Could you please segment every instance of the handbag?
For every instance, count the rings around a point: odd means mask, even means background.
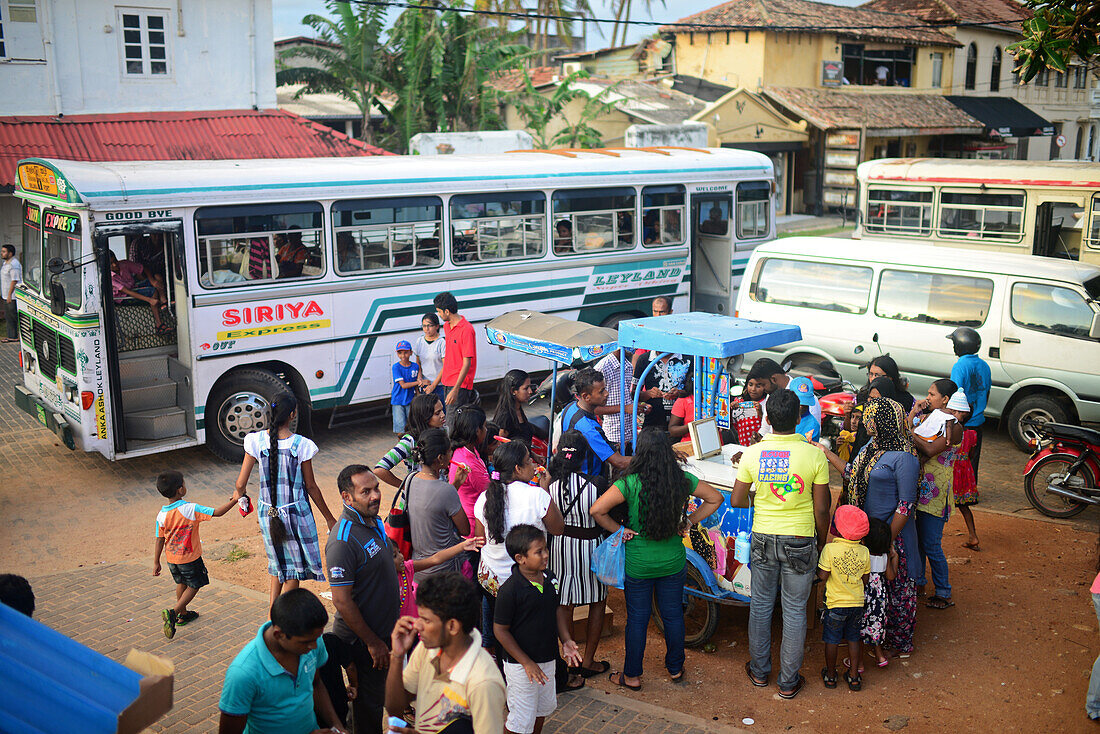
[[[386,535],[396,546],[407,560],[412,558],[413,550],[411,536],[411,525],[407,510],[408,504],[408,492],[414,472],[410,471],[403,481],[395,496],[385,522]],[[400,507],[398,505],[401,498],[405,498]]]
[[[608,586],[620,589],[624,589],[625,577],[625,549],[623,537],[625,527],[621,528],[599,544],[593,552],[590,569],[602,583]]]

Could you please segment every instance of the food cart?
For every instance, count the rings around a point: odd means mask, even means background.
[[[738,532],[751,531],[752,509],[733,508],[729,500],[737,469],[731,460],[745,448],[734,444],[721,445],[717,427],[730,428],[734,377],[740,370],[744,354],[802,339],[798,326],[748,320],[703,313],[687,313],[623,321],[618,324],[618,345],[620,349],[621,379],[625,385],[625,349],[650,349],[653,359],[639,376],[632,403],[637,416],[646,376],[662,357],[678,353],[694,357],[694,395],[696,420],[692,428],[694,458],[687,459],[687,469],[719,490],[725,499],[718,510],[702,522],[695,540],[702,548],[687,547],[688,564],[684,592],[686,645],[695,646],[706,644],[718,625],[718,604],[747,606],[751,589],[733,582],[738,566],[733,557]],[[620,407],[621,425],[627,426],[625,404]],[[637,426],[635,420],[631,442],[637,441]],[[696,432],[696,426],[712,429]],[[653,614],[660,625],[660,614]]]

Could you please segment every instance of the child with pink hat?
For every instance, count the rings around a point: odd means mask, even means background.
[[[862,653],[861,631],[864,608],[864,587],[871,570],[869,550],[860,541],[867,535],[869,527],[868,515],[855,505],[840,505],[833,516],[833,527],[837,536],[822,549],[818,564],[818,577],[826,583],[826,607],[823,617],[823,640],[826,646],[826,664],[821,673],[825,687],[832,689],[837,687],[837,671],[836,666],[839,644],[843,641],[847,641],[849,666],[844,676],[850,691],[861,691],[862,679],[858,668]]]

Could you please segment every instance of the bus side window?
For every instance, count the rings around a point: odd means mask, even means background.
[[[768,213],[771,195],[771,183],[766,181],[750,181],[737,184],[737,239],[753,239],[766,236],[769,228]]]
[[[1092,199],[1091,214],[1087,238],[1087,245],[1092,248],[1100,248],[1100,194],[1095,194]]]
[[[684,240],[682,224],[685,210],[685,187],[678,185],[670,186],[651,186],[642,188],[642,240],[644,246],[655,246],[671,244],[682,244]]]
[[[543,192],[509,192],[503,193],[463,195],[452,197],[450,201],[452,236],[452,257],[456,264],[537,258],[545,254],[546,234],[546,201]]]
[[[979,189],[941,190],[940,220],[938,229],[940,236],[1020,242],[1023,237],[1022,225],[1024,209],[1024,193],[1020,191],[983,192]]]
[[[580,254],[602,250],[622,250],[632,248],[636,241],[635,217],[636,213],[636,191],[629,187],[618,188],[559,190],[553,194],[553,210],[555,222],[555,253],[562,255]],[[566,245],[566,237],[571,238],[570,244]]]
[[[868,232],[905,234],[927,236],[931,234],[932,205],[933,193],[932,189],[906,190],[879,188],[869,188],[867,192],[867,208],[864,220],[864,229]]]
[[[434,267],[440,265],[439,239],[442,223],[442,200],[437,196],[339,201],[333,204],[333,222],[336,235],[336,260],[338,273],[343,274]]]
[[[320,277],[325,271],[322,225],[323,207],[315,202],[288,203],[200,208],[195,215],[199,256],[200,284],[207,288],[251,282],[268,282],[275,279],[299,279]]]

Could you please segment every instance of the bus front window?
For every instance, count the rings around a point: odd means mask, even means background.
[[[24,216],[23,225],[22,248],[17,254],[21,261],[24,271],[24,286],[37,293],[41,291],[42,283],[42,251],[41,210],[36,204],[29,202],[24,202]]]
[[[43,217],[45,233],[45,259],[47,263],[53,258],[59,258],[71,268],[71,261],[79,261],[81,254],[81,234],[80,221],[78,215],[47,210]],[[64,286],[67,304],[73,308],[79,308],[81,304],[81,278],[82,266],[63,271],[58,277],[60,283]],[[51,277],[47,273],[46,280]]]

